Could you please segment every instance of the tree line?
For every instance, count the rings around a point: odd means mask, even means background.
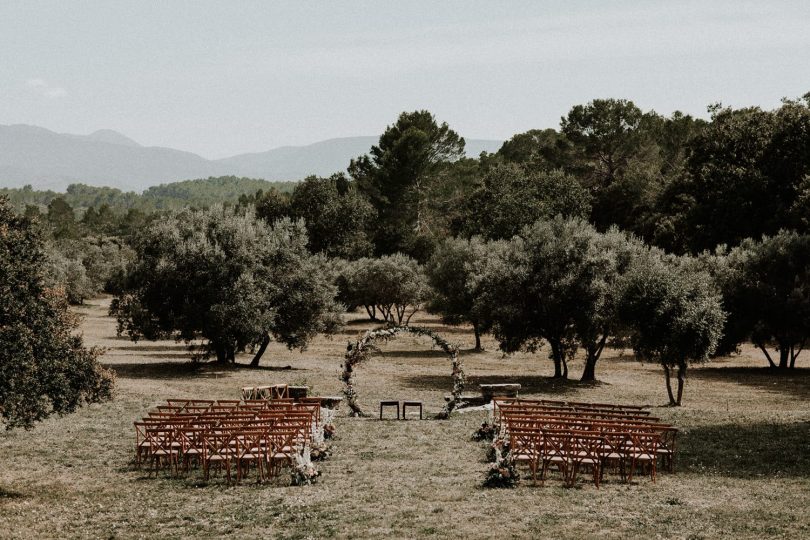
[[[239,352],[252,351],[254,366],[272,339],[302,349],[316,333],[334,331],[344,308],[363,308],[372,320],[405,325],[419,308],[439,313],[449,324],[470,323],[479,349],[481,334],[491,332],[505,353],[547,346],[556,377],[568,378],[568,363],[580,349],[587,358],[582,380],[592,380],[605,346],[631,346],[638,357],[662,364],[670,403],[680,405],[687,365],[736,350],[746,340],[756,345],[775,369],[792,369],[810,336],[810,94],[799,100],[786,100],[776,109],[711,107],[708,122],[679,113],[666,117],[623,100],[597,100],[572,108],[555,129],[535,130],[513,136],[497,153],[464,158],[464,139],[427,111],[403,112],[368,152],[348,163],[347,171],[327,178],[308,177],[288,192],[264,188],[209,207],[125,214],[91,206],[79,218],[64,200],[52,199],[45,214],[28,208],[22,218],[56,254],[74,246],[80,266],[53,254],[42,285],[65,283],[81,282],[82,267],[89,284],[73,301],[102,288],[116,295],[110,312],[118,318],[119,331],[135,339],[173,338],[190,342],[203,338],[197,355],[232,363]]]

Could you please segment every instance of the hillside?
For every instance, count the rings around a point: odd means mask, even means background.
[[[194,153],[168,148],[141,145],[126,136],[111,130],[100,130],[88,135],[61,134],[40,127],[24,125],[0,125],[0,187],[17,187],[30,184],[36,189],[62,191],[71,183],[113,187],[126,191],[142,191],[152,186],[186,179],[225,176],[260,178],[273,181],[301,179],[310,174],[325,175],[345,169],[351,158],[365,154],[378,137],[366,136],[331,139],[304,146],[286,146],[258,153],[242,154],[219,160],[208,160]],[[469,156],[478,156],[482,150],[493,152],[500,147],[501,141],[472,139],[467,142]]]

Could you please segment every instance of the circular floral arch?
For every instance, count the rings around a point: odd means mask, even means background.
[[[353,382],[353,373],[355,366],[366,360],[379,351],[377,343],[384,342],[406,333],[430,338],[437,347],[441,348],[451,360],[453,385],[451,392],[451,398],[436,418],[448,418],[460,400],[465,381],[462,363],[459,358],[458,347],[450,343],[434,331],[423,327],[401,326],[388,326],[367,331],[361,338],[354,342],[349,342],[345,356],[341,378],[344,384],[344,394],[351,411],[350,416],[369,416],[362,411],[357,401],[357,394]]]

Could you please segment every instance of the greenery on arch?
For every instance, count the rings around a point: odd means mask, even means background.
[[[349,342],[345,356],[341,378],[344,384],[344,393],[352,416],[368,416],[361,408],[357,402],[357,393],[354,386],[353,377],[354,368],[379,351],[376,343],[385,342],[405,333],[430,338],[434,344],[443,350],[451,360],[453,385],[451,392],[451,398],[436,418],[444,419],[448,418],[459,402],[465,383],[465,377],[462,363],[460,359],[458,346],[450,343],[437,333],[427,328],[411,326],[387,326],[367,331],[362,337],[354,342]]]

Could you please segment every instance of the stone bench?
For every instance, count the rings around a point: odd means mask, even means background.
[[[506,383],[502,384],[479,384],[482,396],[487,403],[491,401],[493,397],[502,397],[517,398],[522,385],[516,383]]]

